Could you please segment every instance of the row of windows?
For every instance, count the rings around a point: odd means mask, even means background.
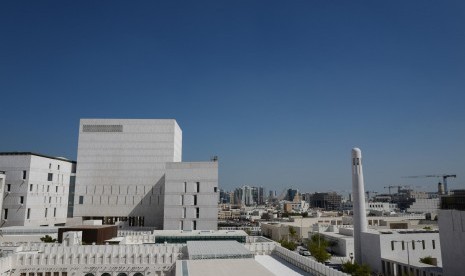
[[[197,230],[197,221],[192,221],[191,228],[193,230]],[[184,230],[184,221],[180,221],[180,225],[179,225],[181,230]]]
[[[424,251],[426,249],[426,245],[425,240],[417,241],[413,241],[413,240],[411,241],[406,241],[408,242],[400,241],[391,241],[391,248],[393,252],[395,249],[395,243],[401,243],[402,250],[406,250],[406,245],[411,244],[409,249],[415,250],[416,246],[414,245],[417,243],[421,243],[421,246]],[[432,249],[436,249],[436,245],[435,240],[432,240]]]
[[[29,191],[32,192],[33,192],[34,188],[34,184],[30,184],[29,187]],[[46,192],[50,192],[50,185],[47,185],[46,188]],[[59,186],[55,186],[55,193],[58,193],[59,189]],[[39,192],[39,184],[36,184],[36,192]],[[42,185],[42,192],[45,192],[45,185]],[[63,189],[64,191],[64,186]]]
[[[89,203],[93,204],[129,204],[131,205],[140,203],[142,205],[149,203],[147,204],[155,204],[159,205],[160,203],[160,195],[152,197],[151,195],[148,199],[137,199],[134,196],[119,196],[111,200],[109,196],[89,196],[91,202]],[[78,204],[80,205],[84,204],[84,196],[79,196],[78,199]],[[110,203],[110,201],[114,202]],[[138,200],[140,200],[138,203]]]
[[[49,169],[52,169],[52,165],[53,164],[49,163]],[[60,170],[60,166],[58,163],[57,168],[57,170]]]
[[[199,193],[200,193],[200,182],[197,182],[195,183],[196,187],[196,192]],[[184,193],[187,193],[187,188],[188,184],[189,183],[185,182],[183,184],[184,190],[183,188]],[[217,190],[217,187],[214,187],[214,191],[216,194]]]
[[[31,272],[27,273],[20,273],[20,276],[60,276],[60,272],[41,272],[33,273],[35,272]],[[61,272],[61,276],[67,276],[67,272]],[[88,274],[90,274],[89,272]]]
[[[8,219],[8,215],[9,209],[4,209],[3,215],[3,219],[6,220]],[[30,219],[31,213],[31,208],[28,208],[27,210],[26,219]],[[48,208],[45,208],[45,219],[48,215]],[[53,208],[53,217],[56,217],[56,208]]]

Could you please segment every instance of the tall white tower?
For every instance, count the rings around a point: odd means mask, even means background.
[[[361,233],[367,231],[367,224],[365,204],[365,197],[364,184],[362,164],[361,151],[359,148],[352,148],[352,183],[353,205],[353,214],[354,236],[354,244],[355,262],[362,264],[363,262],[362,258]]]

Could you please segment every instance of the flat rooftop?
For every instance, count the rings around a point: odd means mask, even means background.
[[[4,156],[21,155],[32,155],[36,156],[41,157],[52,159],[69,162],[72,163],[76,163],[76,161],[70,160],[66,158],[62,157],[56,157],[42,154],[31,152],[0,152],[0,156]]]
[[[186,236],[248,236],[246,232],[242,230],[194,230],[190,231],[182,230],[154,230],[153,233],[156,236],[181,236],[179,237]]]
[[[187,241],[187,250],[189,257],[189,259],[193,260],[200,259],[240,259],[253,258],[254,254],[237,241]]]

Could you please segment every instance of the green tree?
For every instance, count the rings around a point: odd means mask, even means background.
[[[420,262],[425,264],[432,265],[436,266],[437,265],[436,262],[435,258],[434,258],[431,256],[427,256],[423,258],[420,258],[419,260]]]
[[[40,238],[41,241],[45,243],[53,243],[57,241],[57,239],[53,239],[51,236],[47,235],[43,236],[45,237]]]
[[[282,246],[287,249],[293,251],[297,248],[297,245],[294,243],[296,242],[285,240],[284,239],[279,241],[281,245]]]
[[[370,276],[371,272],[370,268],[365,264],[361,265],[358,264],[354,262],[355,263],[353,263],[349,261],[342,264],[342,271],[353,276]]]
[[[289,232],[289,236],[291,239],[291,241],[295,241],[297,237],[297,233],[295,229],[293,227],[289,226],[288,230]]]
[[[326,250],[329,244],[320,234],[313,234],[307,246],[312,256],[319,262],[323,263],[331,258],[331,254],[329,254]]]

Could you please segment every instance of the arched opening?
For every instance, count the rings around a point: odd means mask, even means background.
[[[94,274],[90,273],[86,273],[85,276],[96,276]]]

